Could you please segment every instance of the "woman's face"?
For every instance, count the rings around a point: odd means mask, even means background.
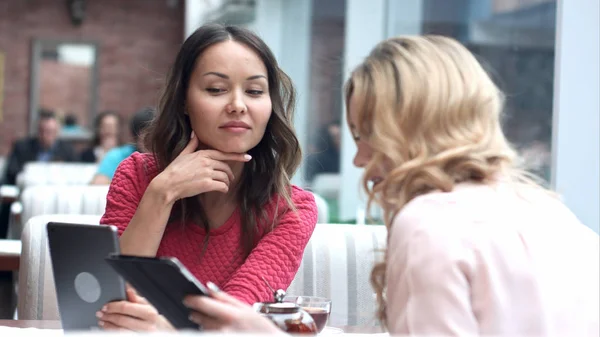
[[[360,105],[356,98],[356,95],[352,95],[349,102],[348,113],[348,119],[350,131],[357,147],[356,153],[354,157],[353,164],[359,168],[364,168],[372,158],[373,154],[373,150],[366,140],[362,138],[359,133],[358,109],[360,109]],[[384,172],[380,171],[367,178],[374,184],[376,184],[382,181],[385,176]]]
[[[99,135],[101,140],[108,138],[118,138],[119,129],[118,120],[116,116],[110,115],[106,115],[101,121],[99,127]]]
[[[192,128],[200,141],[202,147],[214,149],[229,153],[245,153],[256,146],[261,140],[263,136],[272,111],[272,105],[269,93],[267,69],[258,55],[250,48],[240,43],[232,41],[227,41],[208,47],[199,58],[191,77],[187,93],[186,112],[189,116]]]

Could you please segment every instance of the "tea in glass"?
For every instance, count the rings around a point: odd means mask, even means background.
[[[326,298],[319,297],[305,296],[287,296],[284,298],[284,302],[288,302],[295,303],[301,307],[306,312],[311,315],[317,327],[319,334],[325,327],[331,312],[331,300]]]

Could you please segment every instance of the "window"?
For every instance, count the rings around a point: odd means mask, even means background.
[[[453,37],[468,47],[481,61],[506,95],[506,102],[504,126],[506,135],[522,154],[525,163],[530,170],[546,180],[550,181],[552,124],[555,39],[556,21],[556,0],[426,0],[400,1],[388,0],[388,36],[408,34],[438,34]]]

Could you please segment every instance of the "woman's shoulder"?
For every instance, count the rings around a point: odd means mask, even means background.
[[[312,192],[307,191],[295,185],[291,185],[289,191],[290,200],[296,210],[297,213],[303,216],[317,213],[317,208],[314,196],[313,196]],[[272,196],[265,208],[269,214],[276,214],[276,218],[280,217],[286,214],[290,211],[286,201],[280,193]]]
[[[303,189],[295,185],[291,185],[288,191],[291,200],[293,204],[297,206],[300,204],[311,203],[315,204],[315,198],[312,192]],[[275,193],[277,194],[272,195],[268,203],[270,205],[277,205],[278,203],[285,202],[284,197],[279,193]]]
[[[493,216],[491,212],[497,212],[498,202],[491,187],[475,184],[458,184],[452,191],[446,192],[437,190],[416,197],[408,202],[392,219],[390,240],[405,242],[416,236],[445,241],[469,241],[474,234],[473,227],[486,222]]]
[[[303,203],[315,204],[315,198],[312,192],[304,190],[296,185],[291,185],[291,197],[294,204]]]

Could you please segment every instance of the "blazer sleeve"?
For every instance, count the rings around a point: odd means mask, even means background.
[[[25,145],[26,145],[24,141],[18,141],[14,143],[14,144],[10,155],[7,162],[5,174],[5,178],[3,183],[12,185],[16,184],[16,178],[18,173],[22,171],[26,158],[24,157],[26,153]]]

